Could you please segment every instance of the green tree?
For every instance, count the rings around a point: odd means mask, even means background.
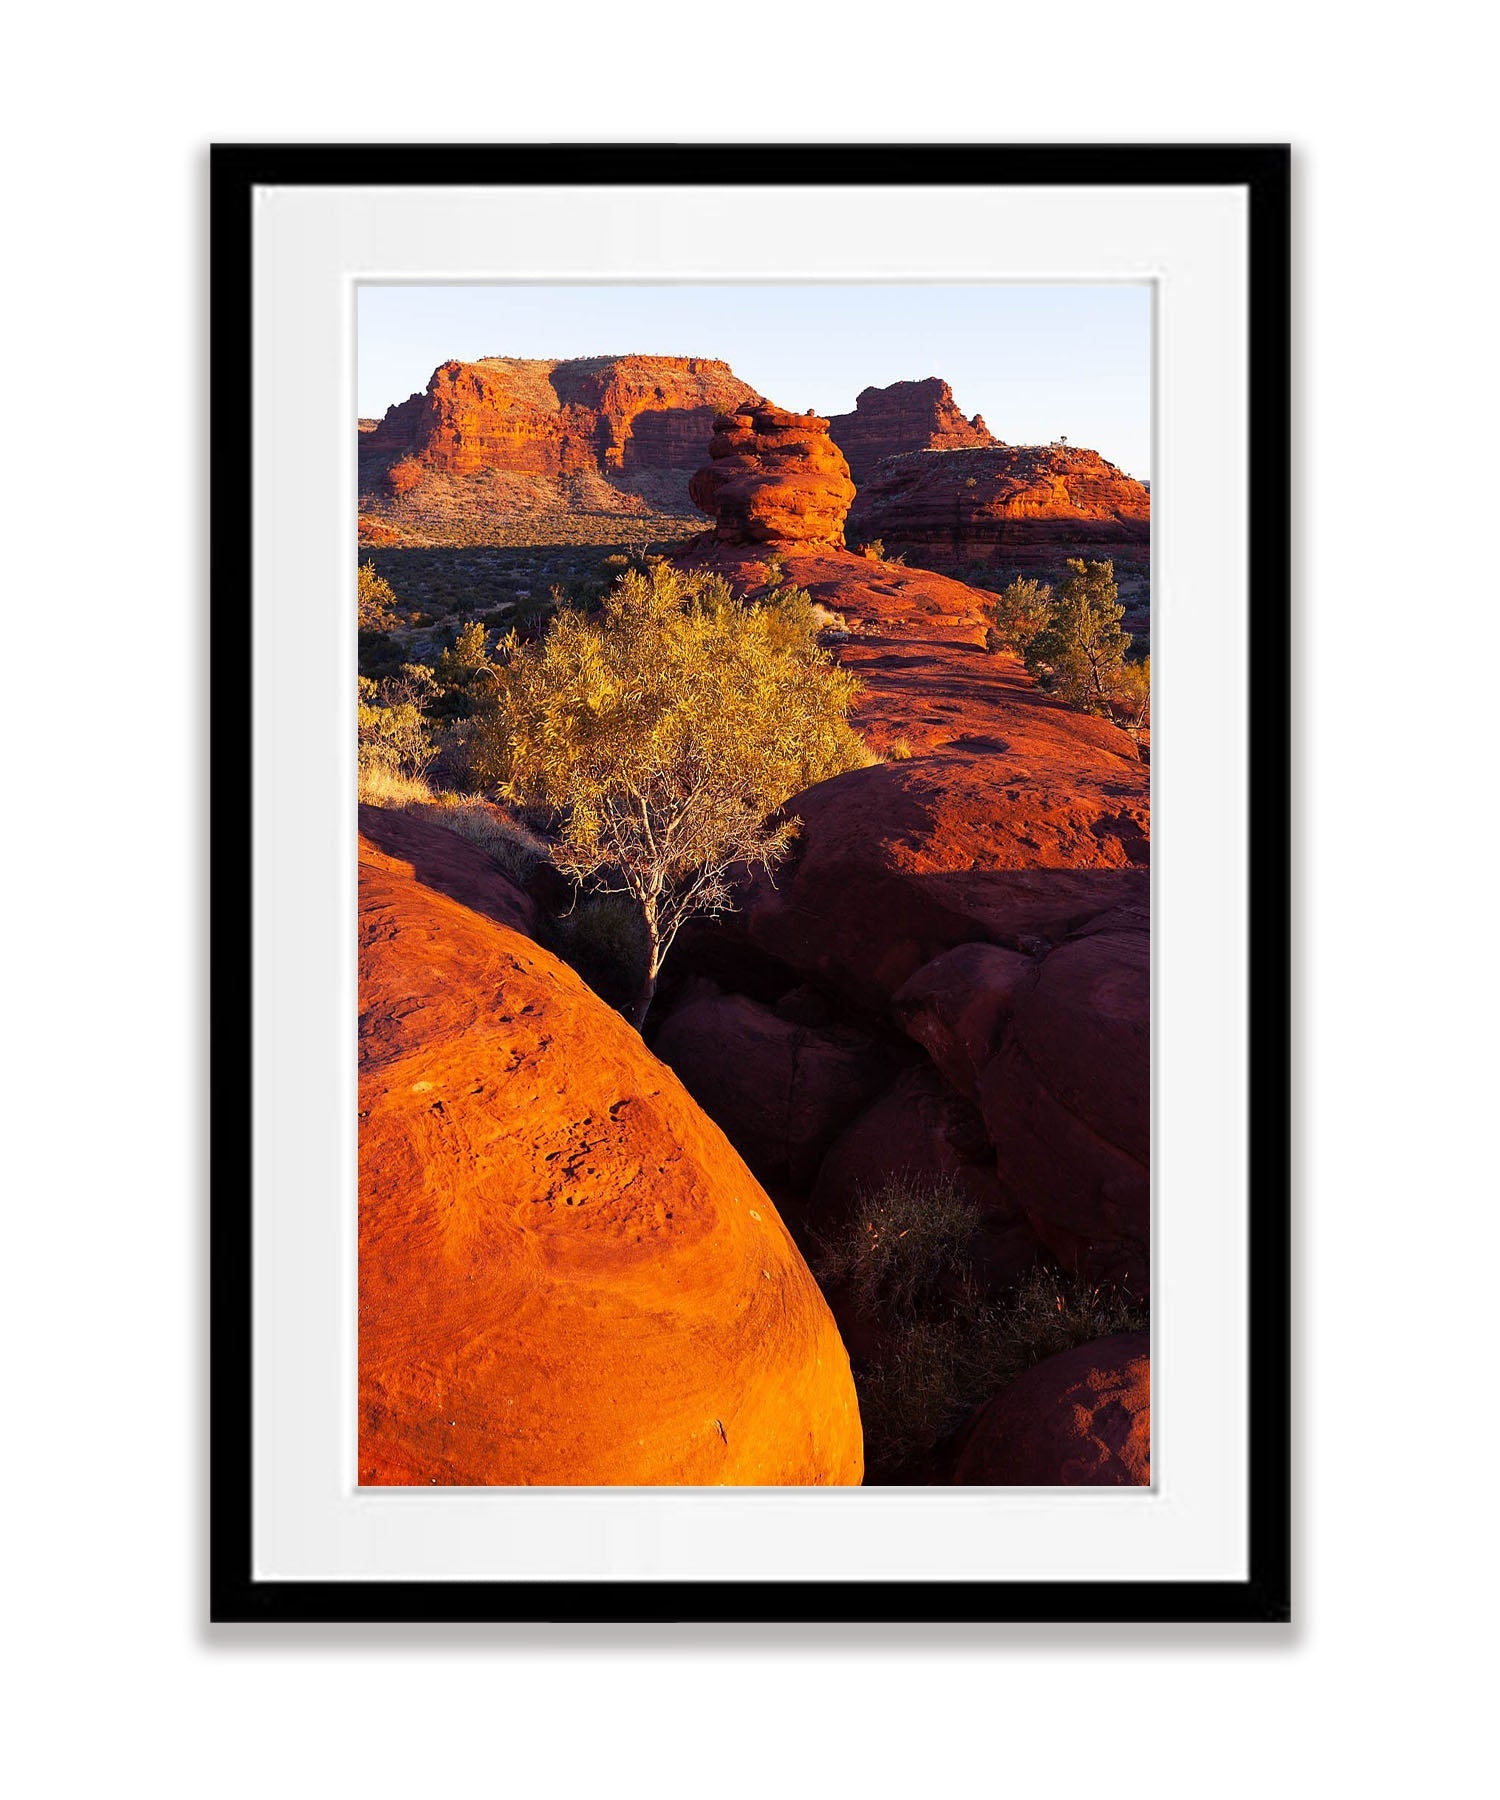
[[[1050,586],[1031,578],[1016,576],[1002,591],[995,595],[991,607],[994,643],[992,647],[1009,649],[1025,658],[1034,639],[1051,624],[1053,615],[1053,596]]]
[[[490,656],[486,628],[479,620],[470,620],[461,625],[451,646],[442,651],[433,670],[435,691],[428,707],[433,717],[444,720],[462,720],[482,707],[493,697],[493,684],[498,672]]]
[[[1031,578],[1016,577],[993,599],[991,646],[1016,651],[1044,688],[1075,709],[1109,718],[1135,737],[1150,724],[1150,659],[1128,660],[1132,637],[1120,627],[1125,609],[1119,600],[1111,562],[1068,561],[1069,574],[1056,590]]]
[[[580,886],[630,896],[645,928],[645,971],[629,1017],[641,1027],[664,959],[686,920],[732,909],[731,872],[737,864],[773,870],[786,854],[797,824],[771,818],[788,798],[817,781],[870,760],[847,718],[858,684],[817,645],[811,602],[796,589],[756,605],[740,603],[721,577],[658,565],[623,576],[595,616],[564,609],[536,644],[510,645],[491,711],[480,722],[474,767],[514,802],[551,809],[558,821],[552,860]]]
[[[1025,654],[1029,666],[1035,666],[1045,687],[1077,709],[1112,716],[1112,698],[1132,638],[1119,627],[1125,610],[1119,599],[1111,562],[1067,561],[1069,574],[1054,594],[1050,623],[1033,637]]]

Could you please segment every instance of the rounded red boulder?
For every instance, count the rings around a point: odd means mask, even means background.
[[[1031,1369],[982,1408],[966,1430],[953,1477],[959,1485],[1150,1485],[1150,1347],[1147,1333],[1126,1333],[1101,1339],[1051,1357]]]
[[[359,1480],[366,1485],[857,1485],[863,1468],[861,1428],[847,1357],[828,1308],[771,1202],[719,1130],[624,1020],[512,922],[522,910],[479,879],[473,848],[440,828],[405,819],[397,833],[365,819],[393,848],[360,845]]]

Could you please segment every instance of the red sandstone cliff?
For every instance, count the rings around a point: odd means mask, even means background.
[[[977,563],[1006,568],[1056,568],[1073,555],[1138,563],[1150,555],[1150,494],[1146,487],[1091,450],[1051,445],[917,452],[887,459],[861,488],[849,517],[850,538],[865,542],[876,539],[927,566],[958,568]]]
[[[625,356],[547,361],[494,357],[468,363],[449,361],[434,371],[426,390],[389,409],[375,430],[362,436],[362,455],[402,468],[405,463],[463,474],[492,469],[543,476],[588,472],[628,474],[640,470],[692,471],[702,462],[719,409],[758,397],[726,364],[709,359]]]
[[[998,444],[978,414],[969,420],[956,406],[949,383],[934,377],[923,380],[896,382],[884,388],[868,387],[857,396],[854,412],[831,417],[830,434],[847,459],[854,480],[861,488],[883,458],[914,451],[987,447]]]

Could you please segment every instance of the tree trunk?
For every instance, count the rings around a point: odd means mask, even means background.
[[[643,1028],[655,991],[657,975],[654,969],[647,974],[628,1014],[629,1022],[640,1032]]]
[[[660,941],[655,908],[649,902],[643,905],[642,912],[647,941],[647,960],[644,978],[628,1016],[630,1022],[638,1031],[642,1031],[654,994],[660,967]]]

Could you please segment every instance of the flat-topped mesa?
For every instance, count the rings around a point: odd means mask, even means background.
[[[374,431],[364,435],[362,447],[373,455],[409,459],[428,467],[462,474],[493,469],[546,477],[587,472],[630,474],[641,469],[691,471],[699,465],[719,409],[759,397],[722,362],[706,358],[627,356],[550,360],[499,357],[447,362],[436,368],[424,392],[390,408]]]
[[[709,449],[710,462],[693,476],[688,489],[693,503],[716,520],[714,538],[726,545],[765,543],[831,544],[842,547],[844,522],[856,493],[845,458],[829,435],[829,422],[811,413],[797,415],[764,402],[735,407],[718,416]]]
[[[913,451],[995,447],[1000,441],[991,435],[980,415],[967,419],[955,402],[950,385],[936,376],[921,380],[899,381],[883,388],[868,387],[857,396],[854,412],[831,417],[830,434],[845,455],[856,483],[862,487],[880,460]]]
[[[867,543],[873,537],[909,552],[913,561],[936,567],[983,563],[1019,567],[1051,567],[1070,555],[1145,560],[1151,541],[1151,495],[1144,485],[1092,450],[1079,450],[1068,444],[1006,444],[983,450],[927,450],[888,458],[860,490],[849,519],[851,537]]]

